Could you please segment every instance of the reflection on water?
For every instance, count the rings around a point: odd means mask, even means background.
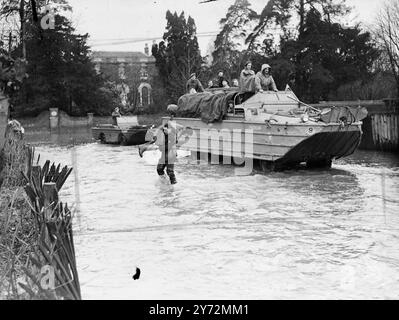
[[[27,136],[30,142],[38,144],[37,151],[46,159],[71,165],[76,157],[75,175],[70,178],[62,192],[62,199],[72,203],[80,199],[79,209],[75,219],[76,249],[84,298],[183,299],[356,298],[399,298],[399,249],[398,245],[399,217],[399,163],[397,155],[359,151],[349,158],[337,161],[331,171],[308,171],[304,170],[235,177],[233,167],[197,163],[185,158],[180,160],[177,166],[178,185],[172,186],[160,182],[156,175],[155,167],[140,159],[136,147],[120,147],[91,143],[90,132],[75,134],[68,134]],[[142,277],[138,282],[131,279],[137,265],[142,269]],[[76,147],[72,148],[69,141],[75,141]]]

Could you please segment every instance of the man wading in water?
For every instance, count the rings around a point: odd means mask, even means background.
[[[184,127],[176,123],[173,119],[176,113],[177,109],[177,105],[169,105],[167,110],[171,116],[170,120],[161,128],[157,130],[153,137],[153,141],[148,143],[144,145],[139,146],[139,153],[142,158],[144,151],[154,149],[150,146],[157,145],[161,153],[161,157],[158,163],[157,168],[157,172],[160,177],[165,177],[165,169],[166,167],[166,172],[169,177],[171,184],[176,184],[177,182],[174,170],[174,165],[176,161],[177,155],[177,147],[178,139],[183,133]],[[186,137],[186,143],[189,138],[190,137]],[[180,131],[180,134],[177,133]]]

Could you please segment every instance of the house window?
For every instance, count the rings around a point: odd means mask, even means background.
[[[151,103],[151,94],[152,88],[150,84],[146,83],[141,83],[138,89],[138,90],[140,97],[140,107],[145,108],[143,107],[148,107]]]

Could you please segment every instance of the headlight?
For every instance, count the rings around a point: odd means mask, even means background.
[[[304,122],[305,123],[309,121],[309,115],[308,114],[304,114],[304,116],[303,114],[301,118],[302,122]]]

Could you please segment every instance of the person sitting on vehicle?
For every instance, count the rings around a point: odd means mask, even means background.
[[[256,92],[273,91],[277,92],[278,90],[276,86],[275,82],[271,74],[271,69],[270,65],[266,64],[263,64],[261,70],[261,71],[256,74],[255,82],[256,88]]]
[[[217,85],[219,88],[223,88],[224,87],[223,82],[226,81],[228,85],[229,83],[225,77],[224,78],[224,73],[223,71],[219,71],[218,76]]]
[[[238,79],[233,79],[232,83],[232,87],[239,87],[239,84]]]
[[[117,118],[121,117],[121,115],[119,107],[117,107],[113,110],[112,115],[113,124],[116,126],[118,125],[117,120]]]
[[[222,83],[222,87],[226,89],[230,88],[230,87],[227,81],[225,79]]]
[[[249,61],[245,64],[245,68],[242,71],[240,75],[239,89],[240,93],[240,103],[242,103],[248,99],[255,94],[255,73],[252,69],[252,65],[251,61]]]
[[[208,83],[208,89],[218,88],[216,87],[218,86],[215,86],[213,81],[211,79]]]
[[[234,113],[234,103],[233,101],[229,101],[228,104],[228,108],[227,113],[232,114]]]
[[[196,78],[196,74],[194,73],[193,72],[190,76],[189,80],[188,80],[186,85],[187,91],[187,93],[191,93],[204,92],[204,89],[200,81]]]

